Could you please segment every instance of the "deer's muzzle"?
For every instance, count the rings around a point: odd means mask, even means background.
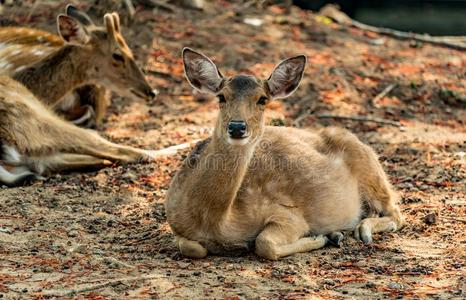
[[[246,137],[247,133],[247,126],[245,122],[243,121],[233,120],[229,122],[228,127],[228,133],[230,137],[230,138],[237,139],[241,139]]]

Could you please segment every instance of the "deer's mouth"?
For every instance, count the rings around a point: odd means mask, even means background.
[[[157,90],[151,90],[146,93],[147,92],[142,92],[134,89],[130,89],[130,92],[137,97],[143,99],[151,100],[155,98],[157,96],[158,92]]]
[[[228,136],[227,140],[230,145],[237,146],[242,146],[246,145],[249,141],[250,139],[250,135],[244,135],[246,136],[239,137],[233,138],[235,137]]]

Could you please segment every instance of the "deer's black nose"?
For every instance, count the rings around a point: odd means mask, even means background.
[[[158,91],[156,89],[152,89],[154,90],[150,90],[148,93],[148,97],[151,99],[153,99],[158,95]]]
[[[247,126],[245,122],[243,121],[233,120],[229,122],[228,127],[228,133],[231,138],[237,139],[244,138],[247,132]]]

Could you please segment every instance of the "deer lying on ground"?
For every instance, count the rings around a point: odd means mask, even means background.
[[[26,180],[36,178],[45,173],[53,171],[78,170],[90,168],[94,169],[110,165],[114,162],[121,162],[126,163],[149,159],[162,155],[174,153],[169,148],[157,151],[149,151],[116,144],[110,142],[101,137],[93,130],[81,128],[64,120],[58,116],[39,100],[25,87],[20,83],[6,76],[0,76],[0,185],[4,184],[11,186],[21,184]]]
[[[105,28],[96,26],[86,14],[69,4],[66,9],[66,15],[60,15],[57,19],[57,26],[60,37],[54,35],[47,32],[35,29],[10,27],[0,28],[0,73],[9,75],[24,85],[40,100],[50,106],[56,111],[64,113],[76,124],[81,125],[94,123],[99,124],[104,116],[109,103],[109,96],[105,88],[108,88],[122,95],[134,98],[150,99],[155,97],[155,93],[148,84],[137,64],[121,33],[121,27],[118,13],[109,13],[104,16]],[[78,87],[79,96],[69,93]],[[82,106],[76,104],[77,100],[84,102]]]
[[[30,66],[16,72],[13,78],[6,76],[0,76],[0,183],[8,185],[17,185],[28,179],[47,172],[102,167],[110,164],[115,161],[122,162],[134,162],[174,152],[170,149],[158,151],[148,151],[115,144],[100,137],[96,132],[78,127],[58,117],[47,104],[51,104],[74,88],[99,81],[110,87],[123,93],[127,93],[127,86],[132,94],[142,97],[153,97],[152,91],[135,63],[131,53],[120,34],[118,18],[116,14],[105,14],[106,29],[95,27],[85,27],[73,17],[62,15],[58,16],[58,25],[60,34],[67,43],[44,59]]]
[[[267,81],[252,76],[239,75],[228,78],[223,77],[213,62],[203,55],[185,47],[183,54],[185,73],[188,80],[195,89],[217,95],[220,102],[220,111],[212,137],[198,144],[173,179],[166,200],[167,219],[175,235],[175,240],[182,255],[195,258],[205,257],[207,253],[222,254],[247,250],[254,244],[256,255],[273,260],[296,253],[321,248],[328,242],[328,237],[341,237],[340,231],[354,230],[355,237],[367,243],[372,242],[372,233],[397,230],[402,227],[402,217],[396,203],[397,195],[390,185],[374,151],[349,132],[338,128],[327,128],[317,132],[292,128],[264,126],[264,106],[271,99],[285,98],[295,91],[303,75],[306,60],[304,56],[293,57],[278,64]]]

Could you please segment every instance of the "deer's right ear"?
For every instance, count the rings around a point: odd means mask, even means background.
[[[185,74],[190,84],[195,88],[203,92],[208,92],[216,94],[220,91],[223,83],[224,79],[216,66],[209,58],[202,54],[194,51],[189,48],[184,48],[182,54],[184,66]]]
[[[65,15],[59,15],[57,18],[57,27],[59,34],[64,41],[70,43],[79,44],[83,45],[90,41],[90,37],[83,25],[77,20],[72,17]]]

